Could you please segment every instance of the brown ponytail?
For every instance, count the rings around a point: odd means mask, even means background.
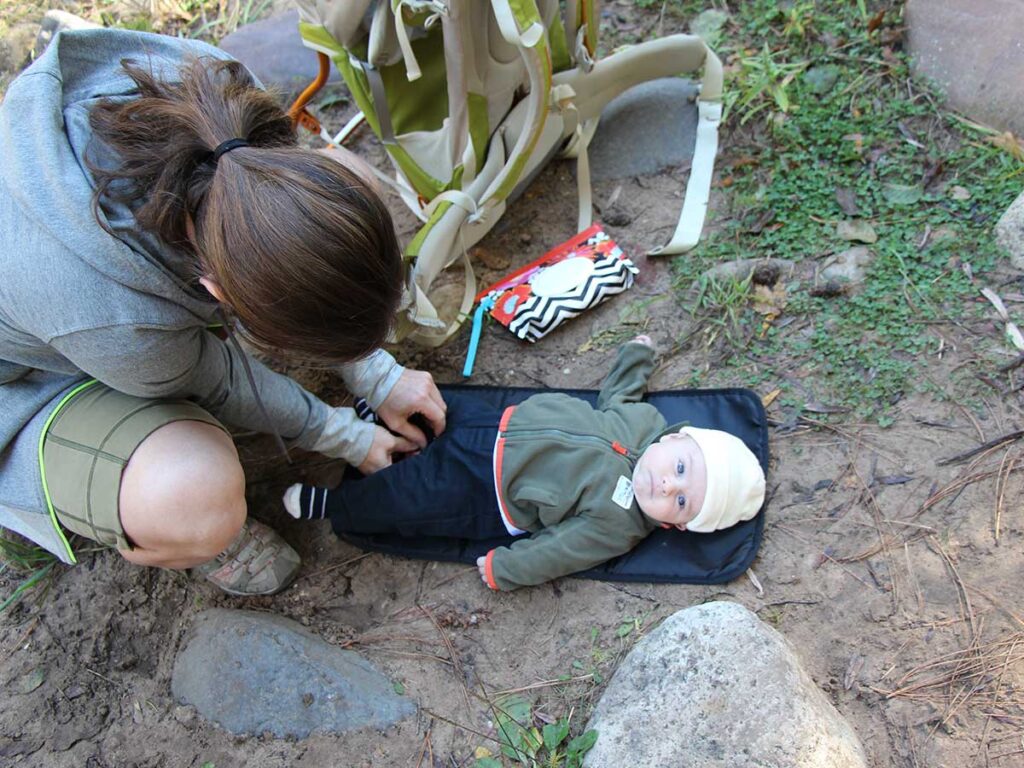
[[[121,63],[138,87],[138,99],[100,102],[90,114],[93,133],[119,156],[120,166],[112,171],[91,167],[96,180],[94,210],[103,196],[130,204],[140,227],[157,235],[170,246],[197,254],[197,276],[211,275],[249,338],[259,347],[272,352],[295,353],[326,362],[353,360],[380,346],[390,330],[403,286],[401,255],[389,212],[367,182],[337,162],[314,151],[298,148],[291,121],[270,95],[256,87],[250,74],[237,62],[198,58],[183,65],[179,82],[167,82],[128,62]],[[248,142],[213,160],[213,149],[233,137]],[[194,224],[194,238],[189,238],[189,220]]]

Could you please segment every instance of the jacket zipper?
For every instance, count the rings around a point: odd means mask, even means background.
[[[617,441],[609,441],[596,436],[575,433],[555,428],[545,428],[543,429],[516,429],[512,431],[505,431],[501,436],[507,438],[511,436],[541,436],[547,434],[555,434],[601,446],[612,450],[613,452],[626,458],[634,465],[639,457]]]

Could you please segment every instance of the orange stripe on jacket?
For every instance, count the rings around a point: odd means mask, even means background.
[[[488,586],[493,590],[498,590],[499,588],[495,581],[493,574],[493,566],[492,561],[495,550],[492,550],[487,553],[485,560],[485,575]]]
[[[507,529],[511,533],[522,530],[515,523],[509,514],[505,500],[502,495],[502,481],[501,477],[502,461],[505,439],[501,434],[507,427],[508,422],[516,406],[509,406],[503,413],[501,418],[493,455],[493,468],[495,487],[495,491],[500,513]]]

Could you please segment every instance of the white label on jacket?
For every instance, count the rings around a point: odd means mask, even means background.
[[[628,509],[633,505],[634,497],[633,485],[630,479],[624,476],[619,476],[617,484],[612,497],[613,502],[625,509]]]

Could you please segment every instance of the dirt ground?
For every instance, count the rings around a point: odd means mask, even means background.
[[[713,599],[740,602],[786,635],[811,675],[859,734],[873,767],[1024,766],[1023,611],[1018,596],[1022,559],[1020,449],[1011,441],[951,464],[938,463],[1022,428],[1020,391],[969,407],[923,394],[908,396],[895,407],[893,426],[787,420],[779,403],[770,404],[772,463],[764,540],[751,577],[718,586],[622,585],[570,579],[505,595],[485,589],[473,568],[363,553],[333,537],[327,525],[290,522],[278,503],[282,489],[301,476],[329,483],[342,469],[310,455],[297,470],[284,467],[261,438],[242,440],[252,514],[274,525],[303,555],[303,572],[293,587],[272,598],[236,599],[182,573],[136,568],[110,552],[91,552],[76,568],[62,569],[45,596],[22,603],[0,618],[0,765],[29,767],[330,766],[469,766],[494,729],[484,698],[523,688],[543,718],[572,714],[573,728],[581,726],[622,656],[646,632],[677,610]],[[396,681],[420,707],[418,716],[385,733],[365,732],[342,738],[321,734],[302,741],[231,735],[172,700],[169,681],[175,655],[195,613],[213,607],[245,608],[292,617],[331,643],[356,650]],[[535,346],[524,346],[497,326],[485,329],[473,383],[560,387],[597,386],[616,353],[603,331],[617,327],[625,304],[654,296],[640,325],[662,350],[677,349],[655,373],[651,389],[677,388],[708,365],[700,344],[679,345],[690,329],[689,309],[670,293],[671,263],[641,255],[669,234],[680,206],[681,171],[675,168],[659,175],[596,184],[598,205],[617,194],[621,214],[607,231],[635,258],[641,271],[633,290],[570,324]],[[571,235],[576,216],[572,165],[552,163],[480,246],[480,281],[494,279]],[[982,338],[1002,333],[994,322],[943,326],[944,352],[924,361],[927,376],[944,383]],[[460,382],[468,332],[437,351],[397,350],[402,361],[432,372],[439,382]],[[299,371],[297,375],[332,402],[342,401],[338,382],[322,374]],[[363,136],[355,148],[381,163],[380,146]],[[403,238],[415,223],[393,200]],[[746,385],[715,372],[714,386]],[[723,191],[716,190],[712,208],[723,209]],[[4,595],[14,583],[1,576]]]

